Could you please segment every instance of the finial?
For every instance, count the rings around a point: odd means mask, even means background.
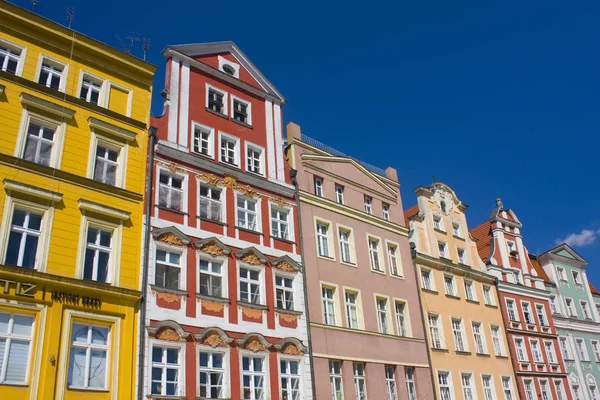
[[[497,197],[495,203],[496,203],[496,207],[500,209],[503,209],[503,204],[501,198]]]

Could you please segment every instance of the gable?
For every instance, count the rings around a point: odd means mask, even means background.
[[[562,256],[568,258],[572,259],[576,259],[573,255],[564,249],[562,249],[558,251],[554,253],[554,254]]]
[[[239,60],[232,54],[227,52],[228,53],[220,53],[207,55],[203,55],[192,57],[195,59],[216,69],[219,69],[220,63],[220,58],[228,61],[239,66],[239,77],[238,79],[255,87],[262,90],[266,90],[260,84],[243,65],[241,65]]]
[[[565,258],[571,260],[582,263],[587,263],[586,260],[582,257],[566,243],[562,243],[550,251],[551,254]]]

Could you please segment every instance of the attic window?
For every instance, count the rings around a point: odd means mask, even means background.
[[[236,72],[233,67],[229,65],[223,65],[223,72],[224,72],[234,77]]]
[[[240,65],[221,56],[218,56],[218,66],[219,70],[227,74],[236,78],[239,78],[239,75]]]

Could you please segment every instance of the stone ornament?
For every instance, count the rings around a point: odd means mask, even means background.
[[[165,233],[161,235],[160,235],[157,240],[165,243],[173,245],[182,246],[184,245],[183,241],[173,233]]]
[[[208,345],[214,348],[219,347],[225,347],[229,348],[230,346],[218,333],[214,332],[203,339],[202,344],[207,345]]]
[[[185,173],[186,171],[177,164],[178,163],[172,162],[169,163],[160,161],[156,163],[157,164],[167,168],[173,173],[180,172]]]
[[[201,173],[196,175],[196,177],[201,179],[205,181],[209,186],[218,186],[223,184],[221,179],[215,175],[213,174],[205,174]]]
[[[293,266],[286,262],[280,262],[279,264],[275,265],[275,268],[280,270],[284,272],[296,272],[296,271]]]
[[[298,320],[300,316],[296,315],[280,313],[279,316],[283,321],[289,322],[293,322]]]
[[[454,202],[452,198],[452,194],[446,190],[446,188],[436,183],[433,187],[434,194],[433,195],[435,203],[442,213],[448,215],[452,210],[454,206]]]
[[[198,250],[210,254],[214,256],[225,256],[226,254],[224,250],[216,244],[214,243],[208,243],[204,245]]]
[[[290,355],[294,355],[299,356],[303,355],[303,353],[295,344],[291,343],[290,343],[286,345],[285,345],[282,351],[283,354]]]
[[[222,312],[224,309],[224,304],[218,302],[214,302],[206,300],[202,300],[202,306],[207,310],[213,312]]]
[[[258,256],[250,252],[249,253],[245,255],[240,259],[243,261],[250,264],[257,265],[264,265],[263,263]]]
[[[256,319],[261,319],[262,317],[262,310],[258,310],[250,308],[242,307],[242,312],[247,318]]]
[[[167,327],[160,330],[155,336],[155,338],[159,340],[172,341],[178,341],[176,342],[182,341],[181,337],[180,336],[175,329]]]
[[[157,299],[163,300],[164,301],[169,304],[178,302],[180,299],[180,295],[169,293],[158,292],[156,295]]]
[[[244,348],[248,350],[250,350],[254,352],[266,352],[269,350],[264,345],[259,339],[255,337],[251,337],[250,339],[246,341]]]

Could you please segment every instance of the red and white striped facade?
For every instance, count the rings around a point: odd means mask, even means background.
[[[302,271],[300,264],[300,239],[295,193],[284,157],[281,109],[286,100],[231,41],[216,43],[169,46],[162,52],[167,61],[164,115],[153,119],[152,125],[158,128],[154,168],[151,223],[152,229],[147,295],[146,392],[149,397],[259,399],[312,399]]]

